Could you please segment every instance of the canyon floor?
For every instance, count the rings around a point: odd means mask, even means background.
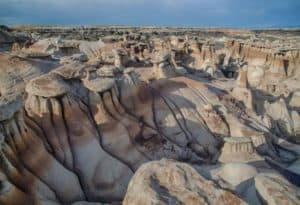
[[[87,27],[24,26],[12,27],[0,26],[0,204],[7,205],[239,205],[300,205],[300,29],[268,29],[262,30],[141,27]]]

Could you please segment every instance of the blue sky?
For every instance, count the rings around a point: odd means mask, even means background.
[[[300,26],[300,0],[0,0],[0,24],[14,25],[29,24],[84,25],[145,25],[168,26],[219,27],[289,27]]]

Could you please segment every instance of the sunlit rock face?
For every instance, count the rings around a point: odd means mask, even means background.
[[[1,40],[18,44],[18,49],[5,48],[7,52],[0,54],[0,204],[9,205],[79,205],[84,204],[91,205],[108,204],[112,205],[157,204],[248,204],[252,205],[275,204],[299,204],[300,169],[299,80],[299,37],[291,31],[288,38],[274,31],[274,41],[270,42],[264,35],[249,31],[235,33],[227,30],[222,30],[222,36],[214,31],[170,29],[161,30],[120,28],[113,36],[100,28],[90,31],[90,42],[78,37],[79,30],[41,28],[32,28],[39,36],[22,44],[14,38],[16,30],[6,31]],[[259,38],[252,42],[237,40],[237,35]],[[217,37],[208,39],[207,33]],[[48,32],[49,39],[44,37],[44,32]],[[23,30],[25,37],[28,30]]]
[[[128,190],[123,203],[124,205],[151,204],[159,205],[176,204],[212,204],[216,205],[227,204],[233,204],[238,205],[247,204],[243,200],[229,192],[218,188],[213,182],[205,179],[201,176],[190,166],[184,163],[175,162],[170,160],[162,159],[164,160],[151,162],[141,166],[132,179],[129,185]]]

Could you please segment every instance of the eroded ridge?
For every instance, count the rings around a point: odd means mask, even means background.
[[[106,36],[97,41],[69,40],[58,38],[35,40],[24,45],[17,41],[10,52],[0,54],[1,65],[0,84],[0,203],[6,205],[110,204],[165,204],[283,204],[300,204],[299,195],[300,167],[299,124],[299,50],[288,47],[294,39],[285,42],[285,50],[274,43],[236,41],[231,34],[208,41],[199,40],[195,34],[186,31],[185,35],[174,36],[170,33],[155,38],[142,33],[132,33],[122,36]],[[284,195],[280,192],[290,190]]]

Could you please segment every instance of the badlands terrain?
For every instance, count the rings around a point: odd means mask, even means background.
[[[205,205],[300,205],[300,29],[247,30],[137,27],[12,27],[0,26],[0,204],[7,205]]]

